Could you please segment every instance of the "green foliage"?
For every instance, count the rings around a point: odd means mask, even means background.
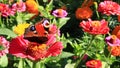
[[[22,13],[17,13],[16,20],[18,23],[24,23],[25,22],[31,18],[32,18],[33,15],[34,17],[34,14],[30,14]]]
[[[4,56],[0,57],[0,68],[2,68],[7,67],[8,63],[8,58],[5,54]]]
[[[0,28],[0,35],[6,35],[13,38],[17,36],[14,32],[9,29],[5,28]]]
[[[75,68],[74,65],[75,67],[78,63],[79,68],[86,68],[86,67],[85,63],[90,60],[95,59],[100,60],[102,63],[102,68],[120,68],[120,58],[118,55],[117,57],[112,55],[111,54],[108,50],[107,47],[108,46],[105,41],[105,38],[110,35],[114,28],[118,25],[120,25],[120,23],[117,19],[117,15],[110,15],[108,16],[104,14],[99,13],[97,9],[98,9],[99,3],[105,1],[103,0],[94,0],[96,3],[89,7],[93,10],[93,16],[90,18],[93,20],[99,20],[106,19],[104,20],[108,21],[108,26],[110,29],[109,33],[104,35],[92,35],[83,31],[81,27],[79,26],[81,21],[83,21],[82,19],[78,20],[79,19],[76,19],[75,13],[78,7],[79,9],[85,0],[39,0],[35,0],[39,5],[38,7],[39,13],[40,14],[33,19],[31,18],[35,15],[31,13],[26,12],[28,11],[22,12],[18,12],[14,15],[6,17],[2,17],[1,14],[1,9],[0,12],[0,36],[4,36],[7,40],[11,40],[11,39],[16,37],[19,35],[16,35],[13,31],[13,27],[19,24],[20,23],[30,23],[34,24],[40,21],[44,18],[49,20],[50,22],[50,24],[54,24],[57,25],[57,28],[60,29],[60,36],[61,37],[57,36],[57,41],[61,41],[64,48],[60,55],[53,57],[48,57],[37,62],[26,59],[16,57],[10,54],[4,55],[5,56],[0,56],[0,68]],[[53,16],[52,14],[53,10],[60,8],[64,8],[63,7],[67,8],[65,9],[68,13],[68,16],[66,17],[61,18]],[[3,3],[11,5],[9,6],[10,8],[12,4],[20,0],[16,0],[13,2],[8,2],[8,0],[0,0],[0,3]],[[5,49],[1,44],[1,39],[0,42],[0,51]],[[118,0],[112,0],[115,2],[120,4],[120,1]],[[84,59],[84,57],[86,54],[88,58]],[[23,0],[24,2],[27,0]],[[88,0],[86,0],[86,1],[90,1]],[[88,19],[83,19],[86,20]],[[9,62],[8,60],[9,57]],[[47,51],[47,48],[46,49]]]

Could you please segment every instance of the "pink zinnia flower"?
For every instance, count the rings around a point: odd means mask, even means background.
[[[1,14],[3,17],[7,17],[15,14],[15,12],[10,9],[9,6],[10,5],[0,3],[0,10]]]
[[[66,17],[68,13],[64,10],[62,9],[57,9],[53,11],[52,14],[56,17],[62,17],[60,18]]]
[[[12,10],[20,12],[22,12],[26,11],[26,7],[25,3],[21,1],[21,2],[14,3],[12,6]]]
[[[86,67],[89,68],[101,68],[102,66],[102,64],[100,60],[91,60],[86,62]]]
[[[12,39],[12,41],[11,41],[9,50],[10,54],[12,54],[18,57],[25,58],[27,58],[31,60],[36,61],[46,58],[50,56],[56,56],[60,54],[63,48],[62,43],[58,41],[57,42],[54,36],[50,36],[48,37],[48,41],[46,43],[40,44],[33,42],[29,42],[29,41],[24,39],[23,36],[19,36],[19,37]]]
[[[87,20],[89,21],[84,21],[80,22],[80,27],[82,27],[84,31],[89,33],[92,34],[96,34],[94,35],[99,34],[107,34],[109,31],[109,27],[107,26],[108,22],[104,20],[98,21],[93,21],[90,19]]]
[[[112,35],[105,38],[106,43],[110,46],[120,46],[120,40],[114,35]]]
[[[0,36],[0,57],[6,54],[7,52],[8,54],[9,43],[3,36]]]
[[[104,14],[109,15],[113,15],[118,14],[116,15],[120,14],[120,10],[119,12],[120,8],[119,4],[115,3],[117,2],[109,1],[105,1],[103,2],[102,2],[99,4],[98,11]]]

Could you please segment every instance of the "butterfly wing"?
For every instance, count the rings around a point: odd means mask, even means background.
[[[35,25],[31,25],[27,28],[25,29],[24,38],[25,39],[29,40],[31,42],[43,43],[47,41],[48,39],[46,33],[45,35],[45,30],[41,23],[36,23]]]
[[[36,23],[35,26],[37,32],[39,36],[45,36],[43,37],[47,36],[47,32],[44,27],[42,23]]]
[[[38,35],[36,31],[36,29],[34,25],[30,25],[29,27],[25,29],[24,36],[25,37],[31,37],[35,36],[38,37]]]

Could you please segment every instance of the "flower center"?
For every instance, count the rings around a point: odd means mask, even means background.
[[[113,5],[110,4],[106,6],[109,8],[113,8]]]
[[[46,44],[42,44],[34,43],[30,42],[32,43],[29,43],[29,45],[26,51],[26,54],[31,56],[35,58],[37,60],[41,59],[45,57],[47,47]]]
[[[0,11],[4,10],[3,9],[2,5],[1,7],[0,5]]]
[[[95,61],[91,61],[90,64],[92,65],[96,65],[98,63]]]
[[[62,9],[58,9],[58,13],[57,14],[61,16],[63,15],[63,10]]]
[[[92,26],[95,27],[100,27],[101,25],[99,21],[92,21]]]
[[[118,38],[114,35],[112,35],[112,39],[115,40]]]

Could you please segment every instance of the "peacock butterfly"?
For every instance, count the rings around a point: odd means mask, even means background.
[[[29,27],[25,29],[24,38],[25,39],[29,40],[31,42],[43,43],[47,41],[48,40],[47,36],[48,36],[49,25],[49,21],[47,20],[43,20],[39,22],[34,25],[30,25]]]

